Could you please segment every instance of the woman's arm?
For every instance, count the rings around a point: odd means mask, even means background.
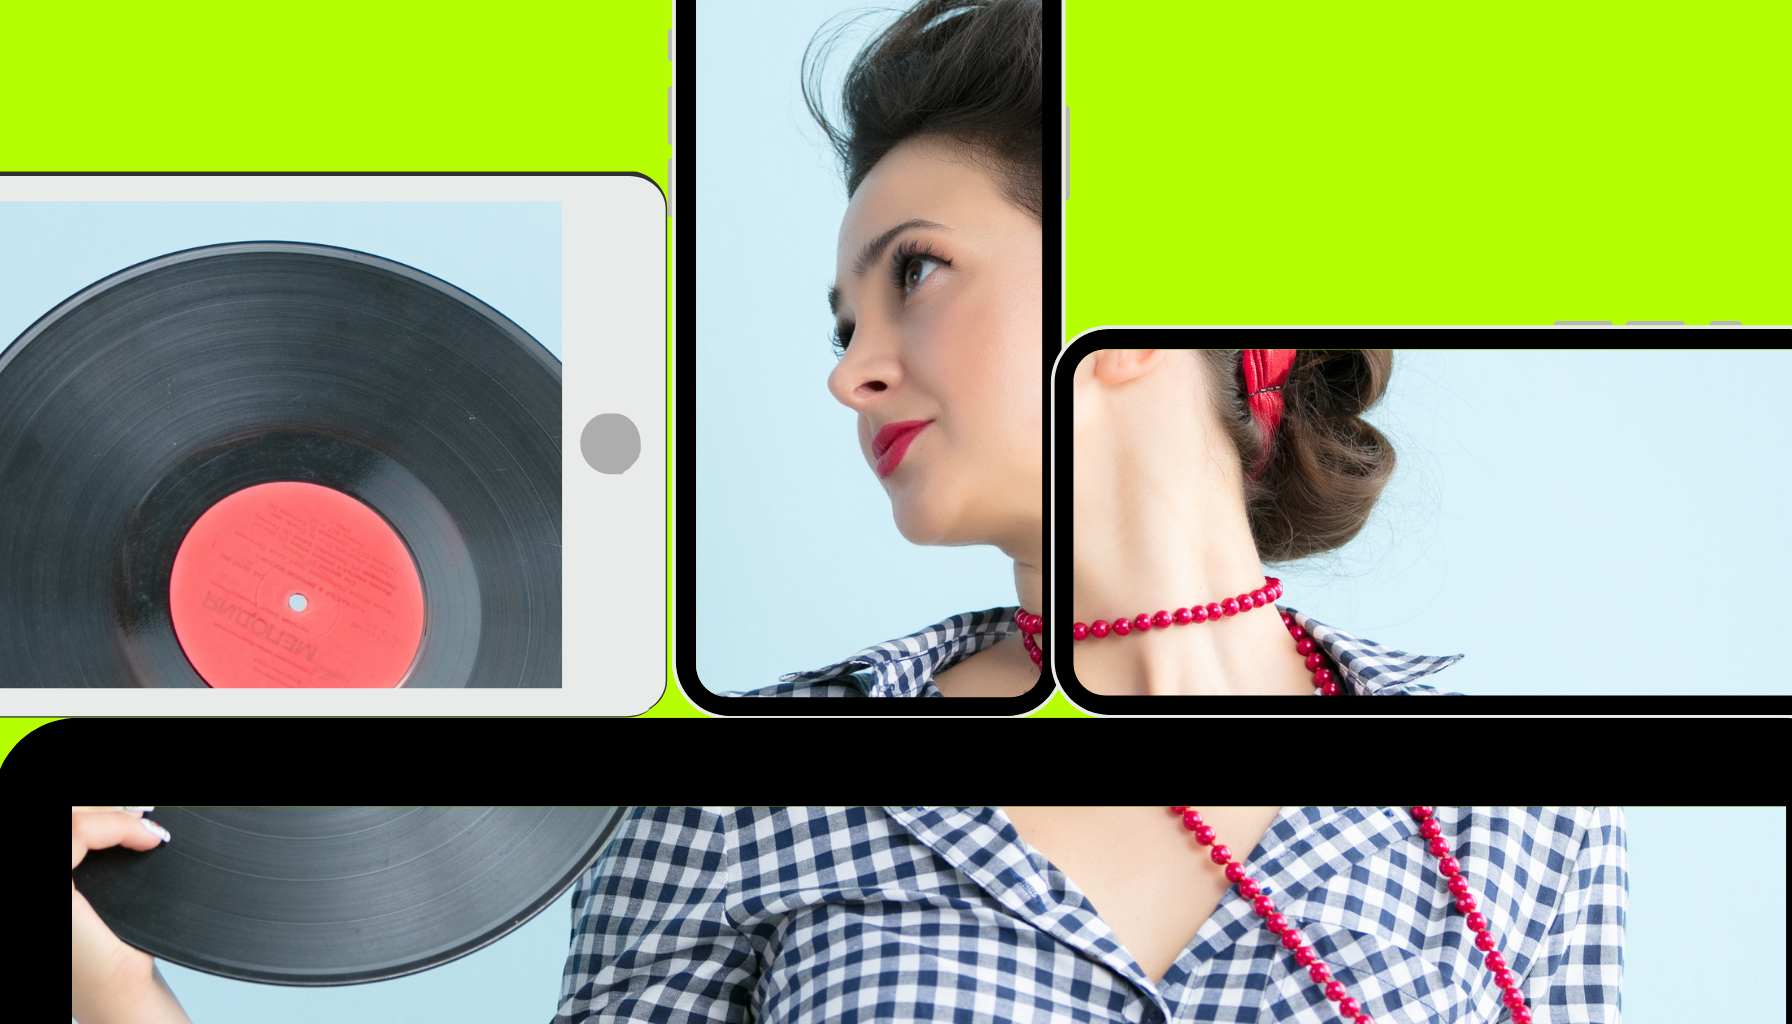
[[[1623,964],[1628,889],[1626,824],[1622,809],[1617,807],[1595,807],[1574,861],[1563,876],[1566,884],[1561,907],[1545,941],[1544,952],[1523,985],[1537,1024],[1614,1024],[1620,1020],[1620,986]]]
[[[728,921],[724,904],[731,865],[726,821],[718,814],[694,808],[634,808],[600,857],[574,887],[572,940],[564,972],[560,1003],[552,1024],[653,1021],[674,1024],[741,1024],[751,1020],[751,999],[757,980],[757,957],[749,941]]]
[[[116,983],[89,993],[77,993],[73,1007],[75,1020],[80,1024],[191,1024],[190,1019],[157,968],[152,966],[147,974],[128,979],[121,979]]]

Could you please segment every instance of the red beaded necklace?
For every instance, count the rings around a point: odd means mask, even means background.
[[[1075,642],[1112,636],[1124,637],[1132,633],[1217,620],[1269,605],[1282,596],[1281,580],[1266,576],[1263,587],[1216,602],[1177,608],[1174,612],[1162,609],[1152,613],[1140,613],[1130,619],[1122,616],[1111,621],[1098,619],[1092,623],[1074,622],[1072,633]],[[1282,613],[1282,619],[1313,677],[1316,695],[1335,696],[1344,692],[1338,680],[1341,675],[1320,647],[1294,620],[1292,614]],[[1021,630],[1023,646],[1036,666],[1042,666],[1044,652],[1034,637],[1043,633],[1043,618],[1020,607],[1013,618]]]
[[[1243,863],[1233,860],[1227,846],[1216,843],[1215,833],[1192,807],[1173,806],[1168,809],[1179,817],[1200,845],[1210,846],[1210,860],[1224,868],[1225,876],[1264,921],[1265,927],[1280,939],[1282,946],[1294,954],[1297,964],[1306,968],[1314,984],[1323,986],[1325,998],[1337,1004],[1338,1015],[1346,1022],[1373,1024],[1371,1017],[1335,978],[1296,929],[1274,906],[1257,881],[1247,876]],[[1508,967],[1483,913],[1479,912],[1468,883],[1442,834],[1433,807],[1412,807],[1410,811],[1431,854],[1439,859],[1439,871],[1446,877],[1458,911],[1466,915],[1466,926],[1475,934],[1474,946],[1484,954],[1484,965],[1492,972],[1514,1024],[1532,1024],[1533,1016],[1520,991],[1518,978]]]

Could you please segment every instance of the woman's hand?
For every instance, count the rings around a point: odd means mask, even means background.
[[[72,1013],[81,1024],[109,1024],[113,1022],[188,1021],[173,995],[161,982],[152,957],[118,939],[71,882],[72,905]],[[145,852],[168,840],[167,832],[142,815],[153,808],[77,807],[72,808],[72,868],[79,865],[89,851],[117,846]]]

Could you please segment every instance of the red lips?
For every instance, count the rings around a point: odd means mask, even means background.
[[[911,420],[889,423],[879,430],[873,440],[872,447],[874,456],[877,460],[876,472],[880,478],[887,476],[897,468],[909,445],[920,431],[930,424],[932,420]]]

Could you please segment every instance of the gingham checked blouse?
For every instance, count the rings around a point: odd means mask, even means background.
[[[776,684],[745,692],[742,696],[931,697],[944,696],[932,680],[949,666],[996,643],[1019,629],[1012,620],[1016,607],[1008,606],[958,614],[905,636],[868,647],[844,659],[818,669],[784,674]],[[1342,670],[1343,684],[1351,695],[1447,695],[1420,680],[1462,659],[1462,654],[1443,656],[1413,655],[1347,634],[1286,605],[1277,605],[1278,610],[1290,613]]]
[[[1335,1008],[1232,888],[1158,983],[1153,984],[1074,884],[1020,837],[999,807],[636,808],[574,890],[571,946],[554,1024],[627,1021],[852,1024],[952,1021],[1013,1022],[1334,1024]],[[1245,863],[1377,1024],[1488,1024],[1510,1020],[1490,973],[1406,808],[1285,807]],[[1438,807],[1439,821],[1539,1023],[1618,1022],[1627,894],[1626,833],[1621,808]]]

